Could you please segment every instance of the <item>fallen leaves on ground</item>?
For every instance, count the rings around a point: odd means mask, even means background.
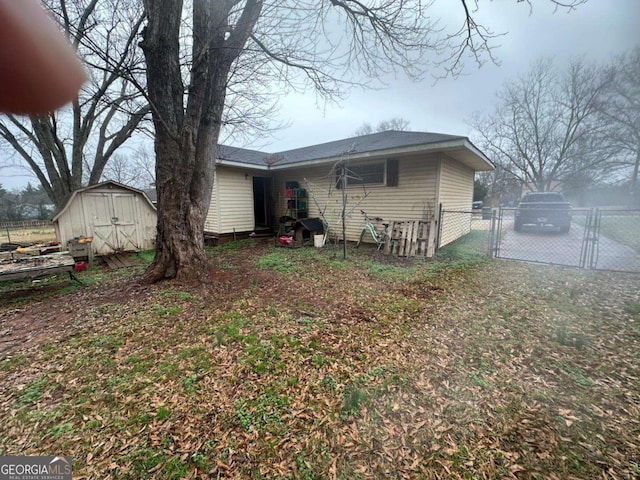
[[[106,278],[102,284],[0,309],[1,330],[12,330],[22,321],[49,312],[47,333],[7,348],[0,363],[0,454],[62,454],[74,457],[74,478],[299,478],[310,479],[395,478],[593,478],[628,479],[640,477],[640,282],[638,276],[502,262],[385,263],[370,249],[362,249],[343,262],[329,249],[276,249],[269,243],[250,241],[211,251],[212,268],[221,273],[216,284],[196,289],[170,282],[143,288],[132,278]]]

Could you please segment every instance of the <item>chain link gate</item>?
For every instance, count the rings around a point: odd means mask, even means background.
[[[640,210],[614,210],[594,208],[586,209],[573,209],[571,226],[568,233],[552,226],[520,228],[517,232],[514,223],[516,208],[501,208],[493,211],[491,226],[490,249],[495,258],[500,258],[548,264],[565,265],[590,269],[632,272],[640,272]]]

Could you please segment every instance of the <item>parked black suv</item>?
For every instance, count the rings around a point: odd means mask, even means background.
[[[537,228],[539,229],[558,228],[560,232],[565,233],[569,232],[572,218],[571,207],[570,203],[566,201],[562,193],[556,192],[536,192],[525,194],[522,198],[515,211],[514,230],[519,232],[525,227]]]

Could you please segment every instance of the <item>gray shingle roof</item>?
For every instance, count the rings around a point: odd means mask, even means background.
[[[277,153],[284,158],[277,165],[339,157],[347,152],[358,153],[373,152],[395,148],[427,144],[460,139],[464,139],[465,137],[433,133],[398,131],[386,131],[377,133],[330,142],[286,151]]]
[[[270,154],[260,151],[240,148],[224,145],[218,145],[217,157],[219,160],[223,160],[248,164],[258,165],[263,167],[267,165],[264,160]]]
[[[462,140],[467,137],[435,133],[398,131],[386,131],[362,136],[349,138],[270,154],[258,151],[220,145],[218,151],[218,159],[248,164],[258,165],[263,167],[269,164],[268,157],[278,166],[314,160],[319,160],[338,157],[347,152],[354,153],[365,153],[397,148],[458,140]]]
[[[146,189],[145,188],[144,192],[153,204],[157,203],[157,192],[155,186],[154,188]]]

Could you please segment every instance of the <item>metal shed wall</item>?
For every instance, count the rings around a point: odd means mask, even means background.
[[[121,251],[137,251],[155,248],[157,214],[154,206],[142,191],[113,182],[106,182],[76,191],[59,214],[53,219],[58,240],[65,248],[69,240],[82,236],[93,236],[92,248],[95,255],[106,255]]]

